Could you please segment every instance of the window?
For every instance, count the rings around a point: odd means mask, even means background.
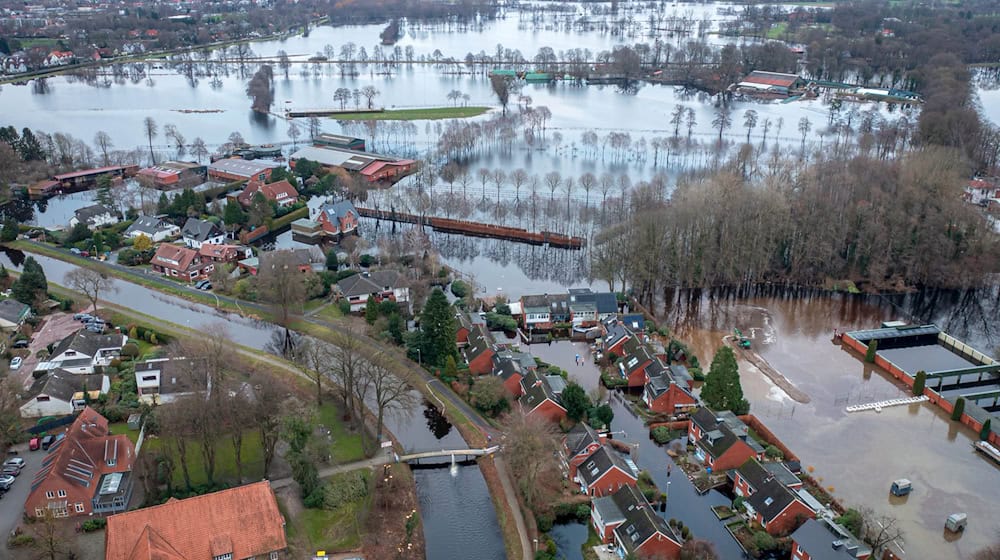
[[[232,560],[232,553],[224,553],[226,554],[219,555],[214,557],[213,560]]]
[[[769,497],[765,499],[764,504],[766,506],[770,506],[773,502],[774,501],[773,498]]]
[[[269,560],[278,560],[280,555],[281,554],[277,551],[273,551],[269,553]]]
[[[75,509],[77,513],[84,513],[85,511],[84,504],[82,503],[76,503],[75,505]]]
[[[38,395],[36,398],[37,401],[42,402],[49,402],[51,398],[47,395]]]
[[[58,493],[58,497],[63,498],[67,495],[65,490],[59,490]]]
[[[45,513],[44,509],[40,508],[36,508],[35,511],[35,516],[38,517],[44,517]]]
[[[45,495],[47,499],[54,499],[55,497],[55,496],[54,492],[50,491],[47,491]]]

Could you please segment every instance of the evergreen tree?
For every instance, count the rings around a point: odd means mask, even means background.
[[[865,360],[868,363],[874,363],[877,351],[878,344],[877,340],[871,340],[868,345],[866,353]]]
[[[405,328],[403,320],[399,313],[393,313],[388,316],[387,331],[391,339],[397,344],[402,344],[404,340],[404,335]]]
[[[981,440],[986,441],[989,437],[991,430],[991,419],[987,418],[984,423],[979,435]]]
[[[338,260],[336,249],[330,249],[326,256],[326,269],[332,271],[336,271],[339,267],[339,258]]]
[[[112,210],[117,207],[117,205],[111,192],[111,186],[112,184],[111,177],[107,175],[103,175],[97,179],[98,190],[96,196],[96,202]]]
[[[9,218],[4,221],[2,231],[0,231],[0,240],[7,242],[15,241],[19,232],[17,221],[11,218]]]
[[[160,214],[166,214],[170,213],[171,204],[170,200],[164,191],[160,196],[157,205],[157,212]]]
[[[449,356],[453,357],[457,355],[456,330],[454,313],[443,291],[439,288],[435,288],[429,296],[421,314],[421,329],[424,335],[422,352],[424,361],[429,364],[436,365],[443,365]]]
[[[560,398],[562,405],[567,411],[567,417],[572,420],[578,422],[584,419],[587,413],[591,409],[592,404],[584,389],[578,384],[574,382],[569,382],[562,392]]]
[[[18,152],[22,159],[26,161],[40,161],[45,159],[45,153],[39,141],[29,128],[26,127],[22,129],[21,140],[18,146]]]
[[[63,240],[63,244],[66,246],[71,246],[79,242],[91,237],[91,231],[85,222],[77,222],[73,227],[66,235]]]
[[[746,414],[749,410],[749,402],[744,399],[735,355],[730,347],[724,346],[717,351],[714,357],[704,386],[701,392],[701,397],[707,406],[716,410],[729,410],[737,414]]]
[[[457,378],[458,372],[456,361],[454,356],[449,356],[445,359],[444,376],[450,379],[454,379]]]
[[[238,226],[246,223],[248,217],[239,204],[228,200],[224,208],[223,215],[223,220],[226,225],[231,226],[233,230]]]
[[[919,396],[923,394],[926,382],[926,371],[921,370],[916,373],[914,380],[914,384],[912,388],[912,394],[915,396]]]
[[[47,292],[47,280],[41,267],[33,257],[29,256],[24,263],[21,275],[11,286],[12,296],[14,299],[37,309],[37,304],[43,299]]]
[[[379,314],[379,306],[374,297],[369,297],[367,300],[365,310],[365,318],[369,325],[374,325],[378,318]]]
[[[964,412],[965,404],[965,399],[962,397],[957,397],[953,411],[950,418],[954,421],[960,420]]]

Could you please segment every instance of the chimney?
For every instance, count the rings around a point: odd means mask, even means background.
[[[835,540],[833,541],[832,542],[832,548],[835,550],[839,550],[843,543],[841,540]]]

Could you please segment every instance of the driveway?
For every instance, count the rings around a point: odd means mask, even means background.
[[[30,490],[31,482],[40,468],[42,461],[48,452],[39,450],[30,453],[27,449],[27,442],[13,447],[19,451],[18,457],[24,458],[26,464],[10,489],[0,499],[0,539],[0,548],[5,549],[7,535],[21,522],[24,504]],[[4,456],[4,461],[11,456]]]
[[[57,343],[78,330],[82,329],[82,324],[72,318],[72,314],[66,313],[56,313],[46,317],[43,325],[32,337],[29,347],[30,354],[25,358],[20,368],[16,371],[17,379],[21,381],[25,389],[29,388],[34,380],[30,375],[39,362],[37,355],[38,351],[45,348],[51,343]]]

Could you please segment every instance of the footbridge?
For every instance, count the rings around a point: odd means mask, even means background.
[[[396,462],[418,462],[423,459],[442,458],[448,458],[454,461],[456,457],[469,458],[491,455],[500,450],[500,446],[496,445],[491,447],[479,449],[460,449],[418,452],[409,454],[399,455]]]

